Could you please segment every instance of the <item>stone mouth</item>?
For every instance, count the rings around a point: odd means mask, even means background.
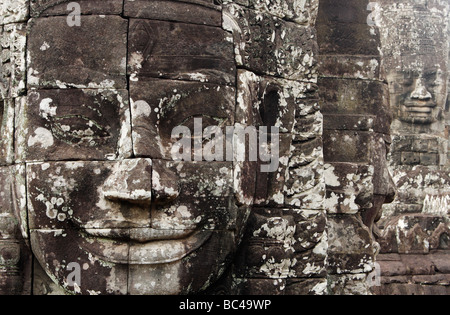
[[[180,230],[167,230],[141,229],[140,233],[134,234],[134,229],[124,229],[124,231],[119,231],[112,229],[102,229],[98,230],[86,230],[81,233],[83,240],[82,248],[88,252],[106,262],[110,263],[126,265],[151,265],[166,264],[178,261],[191,254],[207,242],[212,234],[212,231]]]
[[[431,113],[432,111],[437,105],[435,102],[426,101],[408,101],[404,103],[403,107],[406,112],[423,114],[426,113]]]

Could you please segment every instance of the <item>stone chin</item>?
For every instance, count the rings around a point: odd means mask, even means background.
[[[234,241],[234,233],[230,231],[193,231],[184,238],[168,240],[158,240],[142,243],[137,241],[106,238],[113,235],[117,237],[114,231],[109,229],[94,232],[64,231],[36,231],[31,235],[32,246],[39,263],[50,278],[70,294],[94,294],[99,292],[103,294],[160,295],[195,294],[210,286],[220,277],[226,268],[231,256],[235,252]],[[73,262],[77,263],[80,267],[80,284],[75,286],[68,283],[72,272],[66,267]]]
[[[429,115],[418,115],[410,113],[406,113],[408,114],[403,114],[398,118],[402,121],[407,123],[416,124],[431,124],[437,121],[437,118],[433,116]]]

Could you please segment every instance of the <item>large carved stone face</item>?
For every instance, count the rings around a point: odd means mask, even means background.
[[[317,102],[316,40],[313,26],[318,3],[312,0],[299,7],[289,0],[286,6],[256,2],[249,5],[218,1],[79,0],[68,6],[69,1],[51,0],[20,1],[22,13],[11,25],[1,26],[2,46],[18,53],[5,54],[14,67],[1,73],[3,113],[9,123],[1,131],[8,130],[7,145],[1,147],[1,165],[20,165],[20,183],[15,193],[20,194],[23,239],[30,242],[36,262],[33,277],[34,289],[43,281],[53,288],[47,277],[70,293],[95,294],[160,294],[193,293],[209,287],[224,271],[240,242],[251,206],[276,208],[261,225],[252,236],[259,245],[263,237],[277,242],[262,250],[276,255],[263,255],[258,246],[256,278],[267,277],[271,288],[280,266],[310,275],[310,264],[303,254],[318,256],[324,269],[326,250],[311,251],[313,246],[324,247],[326,239],[323,205],[322,155],[321,138],[322,119]],[[174,144],[181,144],[172,133],[177,127],[185,127],[193,134],[201,118],[203,131],[206,126],[219,127],[223,132],[228,127],[278,126],[280,131],[280,163],[271,174],[257,174],[265,160],[252,163],[229,158],[228,139],[222,144],[227,147],[225,160],[179,161],[173,157]],[[285,251],[275,225],[287,212],[290,225],[285,230],[286,242],[298,242],[299,252]],[[292,229],[311,223],[313,235],[305,244],[302,230],[291,241]],[[207,147],[211,142],[194,136],[189,140]],[[235,140],[238,156],[247,142]],[[75,283],[70,281],[77,266],[81,278]],[[72,12],[74,3],[81,7],[81,17]],[[282,270],[280,278],[296,272]],[[259,140],[266,132],[254,135]]]
[[[433,8],[433,4],[415,6],[409,3],[385,5],[381,28],[382,48],[385,57],[384,61],[391,94],[391,102],[396,118],[406,123],[421,124],[430,124],[442,119],[447,96],[448,67],[448,48],[447,23],[445,14],[446,8],[443,4]]]
[[[255,175],[245,163],[172,161],[171,149],[175,139],[171,138],[172,129],[184,125],[193,131],[195,118],[202,118],[204,126],[233,126],[235,122],[236,75],[233,47],[229,34],[221,28],[221,13],[215,6],[197,6],[209,14],[200,14],[200,20],[181,14],[181,22],[134,19],[127,20],[117,16],[81,16],[81,26],[69,27],[66,16],[33,19],[30,23],[28,54],[29,65],[28,82],[30,89],[27,101],[19,110],[20,126],[16,153],[20,160],[27,160],[28,210],[31,243],[34,254],[48,275],[67,290],[80,293],[169,294],[196,292],[212,283],[222,272],[239,242],[251,202]],[[81,284],[77,287],[67,281],[71,262],[81,266]],[[127,13],[138,16],[134,2],[128,1]]]
[[[411,123],[425,124],[429,124],[440,120],[445,106],[447,95],[447,72],[435,67],[421,67],[414,70],[404,71],[398,72],[390,75],[391,93],[391,100],[397,110],[398,117],[403,121]]]

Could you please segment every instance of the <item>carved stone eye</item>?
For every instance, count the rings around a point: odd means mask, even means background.
[[[152,50],[156,43],[156,39],[158,38],[158,33],[156,29],[152,28],[149,24],[139,21],[134,26],[130,33],[132,34],[131,41],[133,44],[135,50],[142,53],[143,55],[148,57],[151,53]]]
[[[72,115],[61,117],[52,117],[51,129],[54,136],[67,143],[81,145],[88,145],[93,146],[98,145],[106,140],[105,138],[112,136],[106,131],[107,130],[95,121],[84,116]]]

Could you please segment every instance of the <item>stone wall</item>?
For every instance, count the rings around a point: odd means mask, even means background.
[[[374,223],[379,217],[382,203],[391,201],[394,193],[386,162],[386,151],[390,143],[390,111],[388,97],[388,89],[381,66],[379,31],[375,25],[369,22],[372,13],[368,1],[349,1],[341,2],[322,0],[319,7],[319,15],[317,25],[319,49],[319,82],[321,109],[324,116],[324,150],[326,193],[325,206],[327,211],[329,246],[328,252],[330,285],[333,294],[368,294],[371,284],[368,274],[374,270],[374,264],[379,245],[374,240]]]

